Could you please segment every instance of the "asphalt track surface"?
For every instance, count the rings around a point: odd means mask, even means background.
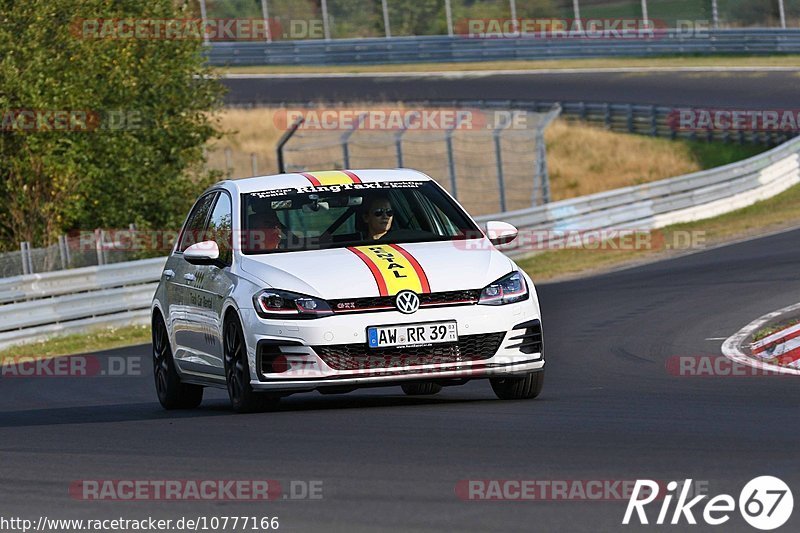
[[[230,105],[292,103],[324,101],[359,102],[370,101],[453,100],[503,99],[572,102],[583,101],[590,102],[635,103],[671,106],[721,107],[751,109],[795,109],[800,95],[800,71],[702,71],[686,71],[534,73],[486,74],[476,73],[460,76],[430,74],[419,76],[399,75],[395,76],[266,76],[229,78],[222,80],[229,90],[225,102]]]
[[[796,302],[800,293],[800,229],[600,276],[540,286],[548,363],[545,389],[537,401],[496,401],[486,381],[475,381],[423,400],[403,396],[399,387],[358,391],[337,397],[309,393],[286,398],[278,412],[235,416],[222,391],[212,391],[198,410],[166,413],[157,403],[149,365],[149,345],[116,350],[98,356],[143,357],[144,375],[121,378],[3,378],[0,399],[0,517],[95,518],[199,515],[279,516],[283,531],[633,531],[641,528],[620,526],[626,502],[530,502],[462,501],[454,492],[459,479],[620,480],[647,478],[666,481],[690,478],[707,482],[710,494],[738,494],[746,482],[759,475],[776,475],[786,481],[800,499],[800,465],[796,456],[800,432],[797,403],[798,381],[789,377],[676,377],[665,370],[670,356],[718,355],[722,340],[759,315]],[[257,503],[141,501],[137,502],[77,501],[67,494],[71,481],[86,479],[255,479],[282,480],[322,480],[322,500]],[[726,526],[649,526],[648,531],[753,531],[735,511]],[[782,531],[797,531],[800,520],[798,509]]]

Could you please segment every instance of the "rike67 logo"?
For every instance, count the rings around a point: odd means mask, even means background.
[[[666,524],[697,524],[696,512],[706,524],[715,526],[725,524],[737,508],[737,503],[733,496],[726,494],[717,495],[703,502],[709,496],[705,494],[695,496],[689,500],[692,480],[688,478],[682,485],[675,481],[669,482],[655,524],[661,525]],[[790,488],[781,479],[771,476],[760,476],[749,481],[738,496],[738,510],[749,525],[760,530],[773,530],[785,524],[791,516],[793,509],[793,497]],[[650,523],[645,507],[654,502],[659,496],[659,483],[651,480],[637,480],[626,509],[622,524],[627,525],[633,520],[645,525]],[[671,509],[674,498],[676,500],[675,507]]]

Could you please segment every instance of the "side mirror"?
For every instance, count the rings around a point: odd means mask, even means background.
[[[186,261],[194,265],[215,265],[219,264],[219,249],[217,243],[214,241],[203,241],[190,246],[183,252],[183,256]]]
[[[490,221],[486,223],[486,234],[492,244],[497,245],[509,243],[517,237],[518,233],[517,228],[510,224],[500,221]]]

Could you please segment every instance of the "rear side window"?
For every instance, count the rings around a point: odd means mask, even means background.
[[[178,251],[183,252],[191,245],[201,242],[209,212],[217,193],[211,193],[202,197],[194,206],[188,217],[182,233]]]

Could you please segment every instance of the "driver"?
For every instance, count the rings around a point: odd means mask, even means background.
[[[366,240],[378,240],[382,238],[391,230],[393,221],[394,211],[389,200],[386,196],[381,195],[372,197],[367,204],[362,214],[362,218],[366,225]]]
[[[249,234],[249,249],[255,252],[269,251],[278,249],[285,238],[283,231],[284,227],[274,210],[270,209],[256,215],[251,215]]]

